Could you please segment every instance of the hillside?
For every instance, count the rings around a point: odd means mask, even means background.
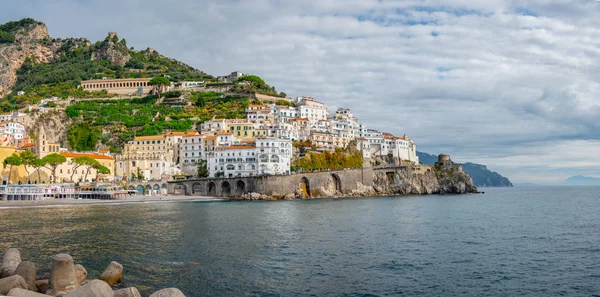
[[[21,108],[28,104],[35,103],[41,99],[53,96],[64,98],[71,96],[78,98],[93,97],[112,97],[109,93],[98,92],[92,93],[76,88],[81,80],[106,78],[130,78],[166,76],[173,81],[214,79],[213,77],[188,65],[160,54],[155,49],[136,50],[132,47],[128,47],[125,39],[112,32],[103,40],[93,43],[84,38],[53,39],[49,36],[45,24],[31,19],[24,19],[17,22],[10,22],[0,26],[0,37],[10,33],[14,38],[6,37],[1,39],[0,47],[0,96],[4,97],[0,105],[5,110]],[[18,91],[24,91],[24,95],[17,95]]]
[[[469,175],[472,179],[474,184],[478,187],[513,187],[512,183],[505,177],[496,172],[491,171],[484,165],[467,162],[463,164],[463,171]],[[424,164],[434,164],[437,160],[437,155],[430,154],[421,152],[417,152],[418,157],[420,162]]]

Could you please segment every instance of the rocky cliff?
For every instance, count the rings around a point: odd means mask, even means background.
[[[249,187],[249,192],[242,195],[230,198],[236,200],[269,200],[326,198],[343,197],[355,197],[397,195],[457,194],[478,193],[477,189],[468,175],[462,172],[462,168],[458,165],[440,166],[430,166],[419,165],[413,166],[371,169],[371,168],[338,171],[334,173],[338,176],[340,185],[336,185],[336,180],[330,172],[313,173],[305,176],[309,179],[309,183],[301,182],[298,186],[296,182],[303,175],[291,175],[268,178],[261,180],[262,186],[255,189]],[[307,188],[310,183],[310,192]]]
[[[23,65],[28,58],[32,64],[40,63],[45,64],[53,62],[59,58],[61,52],[82,46],[89,46],[90,42],[86,39],[82,38],[60,39],[53,39],[49,37],[46,24],[35,22],[28,25],[15,28],[13,33],[15,37],[14,42],[6,44],[0,44],[0,97],[10,92],[17,80],[17,72]],[[65,47],[66,43],[69,46]]]
[[[375,174],[373,187],[376,193],[389,195],[390,194],[410,195],[429,194],[456,194],[477,193],[477,189],[468,175],[464,173],[457,166],[449,168],[432,167],[423,173],[417,174],[413,174],[409,171],[402,171],[393,175],[386,174],[385,172],[378,172]]]

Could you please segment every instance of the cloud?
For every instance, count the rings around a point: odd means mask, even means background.
[[[168,2],[155,0],[103,1],[61,0],[55,1],[26,0],[5,3],[0,15],[0,22],[31,16],[47,23],[51,34],[57,37],[83,36],[93,40],[103,39],[108,31],[116,31],[136,48],[153,47],[165,55],[176,58],[214,75],[222,75],[234,70],[257,74],[289,95],[310,95],[335,107],[349,107],[364,122],[374,128],[398,134],[406,133],[416,141],[420,150],[433,153],[448,152],[457,160],[486,163],[516,181],[556,181],[578,172],[592,173],[597,158],[591,153],[599,140],[600,42],[600,2],[584,0],[475,1],[461,0],[444,1],[436,0],[378,1],[372,0],[272,1],[262,0],[240,1],[197,1],[187,0]]]

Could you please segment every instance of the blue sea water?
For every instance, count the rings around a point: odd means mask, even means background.
[[[66,251],[88,269],[90,277],[98,276],[110,261],[115,260],[125,265],[124,277],[120,287],[137,286],[144,296],[163,287],[178,287],[188,296],[600,296],[600,187],[524,187],[489,189],[482,195],[416,196],[262,202],[192,202],[134,205],[86,206],[34,209],[0,209],[0,248],[17,247],[21,249],[23,259],[35,261],[40,268],[39,277],[48,276],[51,255]]]

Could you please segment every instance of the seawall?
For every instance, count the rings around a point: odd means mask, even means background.
[[[276,200],[283,199],[364,196],[370,196],[400,194],[404,195],[415,194],[453,194],[476,193],[477,189],[473,184],[470,177],[462,172],[460,166],[440,167],[420,165],[394,167],[349,169],[333,171],[283,175],[247,177],[213,178],[173,181],[168,182],[168,193],[172,195],[206,196],[225,197],[232,199],[263,200]]]

